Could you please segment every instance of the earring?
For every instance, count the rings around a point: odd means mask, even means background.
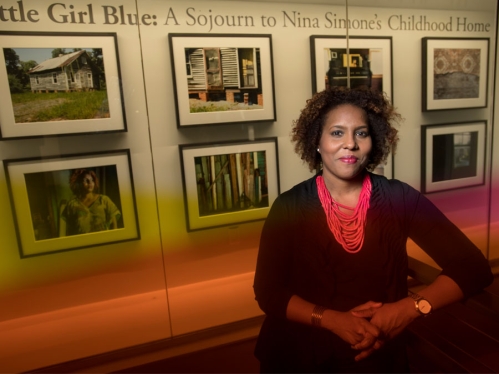
[[[320,149],[318,148],[317,147],[317,152],[321,153],[320,152]]]

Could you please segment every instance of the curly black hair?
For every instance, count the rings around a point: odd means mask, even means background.
[[[321,157],[317,150],[326,118],[331,110],[341,105],[349,104],[360,108],[365,112],[372,141],[372,148],[366,169],[371,171],[380,164],[385,162],[390,152],[395,152],[398,140],[397,131],[392,124],[401,120],[400,114],[396,112],[386,96],[381,92],[364,87],[352,88],[334,86],[323,91],[316,93],[312,98],[307,100],[306,106],[302,110],[298,120],[293,121],[292,136],[291,142],[295,142],[295,151],[309,167],[311,171],[317,170],[321,163]]]

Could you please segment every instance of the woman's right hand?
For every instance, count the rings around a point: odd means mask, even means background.
[[[350,311],[346,312],[340,312],[328,309],[329,310],[324,311],[322,319],[322,327],[327,329],[337,335],[346,342],[358,349],[363,350],[372,347],[376,343],[377,339],[380,335],[380,331],[378,327],[370,323],[367,319],[354,316]],[[356,310],[376,309],[382,306],[382,303],[368,302],[353,309]]]

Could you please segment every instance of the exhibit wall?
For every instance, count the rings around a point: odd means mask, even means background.
[[[326,1],[317,4],[295,1],[238,1],[92,0],[87,2],[35,0],[0,0],[0,43],[6,68],[0,70],[0,157],[4,163],[0,171],[0,306],[0,372],[27,371],[146,343],[168,339],[261,315],[253,294],[252,284],[260,234],[265,216],[277,195],[313,175],[296,154],[290,141],[291,126],[312,94],[330,84],[355,84],[363,79],[386,93],[404,119],[398,126],[400,142],[394,157],[376,172],[401,180],[422,191],[461,228],[491,261],[499,260],[499,181],[494,176],[499,164],[494,128],[497,2],[442,2],[440,9],[426,2],[380,1],[370,5],[362,1]],[[80,223],[70,232],[72,203],[79,175],[93,180],[93,188],[105,197],[107,230],[93,232]],[[442,100],[426,89],[435,83],[435,75],[456,72],[472,83],[441,106]],[[441,166],[433,144],[447,138],[447,164]],[[329,67],[335,64],[358,75],[352,79],[333,77]],[[435,263],[411,242],[408,254],[429,263]],[[99,94],[99,104],[89,116],[90,96]]]

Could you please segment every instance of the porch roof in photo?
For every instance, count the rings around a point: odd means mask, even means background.
[[[74,52],[46,60],[41,63],[28,71],[29,74],[36,73],[47,70],[53,70],[53,69],[66,66],[70,64],[81,55],[87,52],[84,50],[81,50]]]

